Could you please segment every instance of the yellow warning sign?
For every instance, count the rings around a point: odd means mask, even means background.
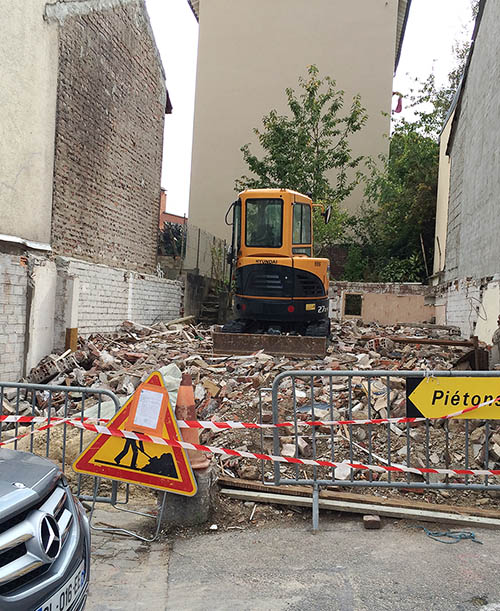
[[[129,483],[133,483],[192,497],[197,492],[197,486],[185,450],[180,448],[100,434],[77,459],[73,465],[75,472],[98,476]],[[140,433],[150,429],[162,430],[162,438],[182,440],[181,438],[162,376],[159,372],[154,372],[136,391],[110,421],[108,425],[121,430],[127,430]],[[162,429],[158,427],[158,419],[163,420]]]
[[[429,377],[424,379],[416,378],[407,378],[406,382],[407,406],[407,417],[413,417],[440,418],[483,403],[489,404],[458,416],[461,419],[500,419],[500,377],[456,377],[452,378],[444,377]]]

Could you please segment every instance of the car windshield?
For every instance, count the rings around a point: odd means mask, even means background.
[[[278,248],[282,246],[282,229],[283,201],[280,199],[248,199],[246,202],[246,246],[251,247],[257,247]]]

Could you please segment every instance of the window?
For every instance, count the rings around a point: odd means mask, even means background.
[[[280,248],[282,245],[282,234],[283,202],[281,199],[246,199],[246,222],[245,226],[246,240],[246,246],[253,247]]]
[[[293,208],[293,244],[311,244],[311,208],[308,204],[294,203]]]
[[[296,247],[292,248],[292,253],[295,254],[302,254],[306,255],[310,257],[312,256],[311,251],[311,247]]]
[[[344,316],[362,316],[362,294],[344,294]]]
[[[240,248],[241,242],[241,202],[239,201],[235,203],[233,220],[233,239],[234,247],[237,252]]]

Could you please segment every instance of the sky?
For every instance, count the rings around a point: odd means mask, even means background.
[[[167,210],[172,213],[182,215],[188,213],[190,174],[195,90],[198,32],[198,24],[186,0],[146,0],[146,4],[158,49],[159,49],[166,76],[166,82],[173,108],[172,114],[165,116],[164,150],[162,174],[162,186],[167,189]]]
[[[189,191],[198,34],[198,24],[186,0],[146,0],[147,9],[165,70],[167,86],[173,106],[173,114],[165,116],[165,130],[162,184],[167,190],[167,211],[181,215],[188,213]],[[470,39],[473,26],[471,19],[471,0],[413,0],[408,21],[399,67],[394,82],[393,89],[404,94],[412,85],[412,80],[416,77],[423,80],[434,70],[438,85],[445,83],[447,75],[454,65],[452,47],[456,40]]]

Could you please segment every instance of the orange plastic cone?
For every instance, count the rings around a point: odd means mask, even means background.
[[[197,420],[195,406],[194,392],[192,382],[192,378],[190,374],[184,373],[182,376],[181,384],[178,391],[175,413],[178,420]],[[192,469],[204,469],[208,467],[210,462],[207,456],[202,451],[192,450],[186,450]],[[199,433],[199,429],[191,429],[187,428],[181,430],[182,439],[189,443],[200,444]]]

